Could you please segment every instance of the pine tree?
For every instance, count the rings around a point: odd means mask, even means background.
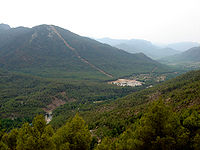
[[[133,125],[132,129],[129,129],[120,136],[114,143],[116,149],[125,149],[150,150],[162,150],[173,149],[175,146],[176,142],[176,138],[175,134],[176,130],[179,125],[176,115],[171,109],[171,108],[167,106],[160,100],[161,101],[155,102],[148,107],[148,111],[144,114],[140,120]]]
[[[69,122],[67,122],[64,126],[57,130],[56,134],[54,136],[54,141],[56,144],[56,149],[60,150],[65,148],[68,149],[68,148],[71,150],[88,150],[91,142],[91,135],[89,129],[88,131],[88,126],[86,125],[84,120],[77,114],[76,114],[74,118]]]
[[[5,133],[2,139],[2,140],[7,146],[10,150],[15,150],[17,145],[17,139],[18,133],[18,129],[12,129],[10,133]]]
[[[96,145],[98,146],[94,149],[97,150],[112,150],[112,144],[111,146],[112,142],[112,141],[109,137],[105,137],[99,145]]]
[[[53,134],[53,130],[51,126],[47,125],[46,124],[44,117],[41,115],[39,115],[35,117],[33,121],[33,126],[32,126],[27,123],[25,123],[19,131],[17,142],[17,150],[54,150],[55,148],[55,146],[52,139]]]

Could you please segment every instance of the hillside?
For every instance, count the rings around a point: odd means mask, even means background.
[[[52,123],[54,129],[49,125],[47,125],[42,114],[35,117],[31,124],[30,123],[26,123],[21,127],[13,129],[9,132],[5,132],[2,127],[5,127],[5,123],[10,123],[3,120],[0,130],[0,139],[1,147],[5,148],[28,147],[31,145],[23,143],[30,143],[29,139],[31,138],[34,142],[31,146],[35,149],[38,147],[44,147],[50,150],[53,146],[56,149],[64,148],[73,149],[77,149],[77,147],[88,149],[93,149],[97,150],[104,149],[134,149],[136,148],[140,150],[147,149],[168,149],[198,150],[199,146],[200,112],[199,113],[200,103],[199,99],[200,97],[200,71],[192,71],[155,87],[136,92],[112,102],[93,105],[84,104],[76,105],[72,102],[65,105],[54,112],[54,118]],[[79,115],[83,116],[84,120],[79,116]],[[59,127],[61,122],[62,126]],[[45,142],[49,144],[44,144]]]
[[[12,44],[9,42],[11,42],[17,39],[20,35],[24,34],[30,30],[29,28],[21,27],[14,28],[10,28],[9,25],[3,25],[5,24],[1,25],[0,26],[0,33],[1,31],[0,38],[0,48],[2,51],[2,47],[7,44]]]
[[[150,57],[154,59],[157,59],[168,56],[171,56],[175,54],[180,53],[180,52],[175,50],[171,48],[165,47],[167,48],[160,48],[152,45],[150,46],[144,47],[145,45],[138,46],[134,44],[118,44],[120,45],[115,45],[115,47],[122,49],[130,53],[136,53],[141,52]]]
[[[178,55],[173,56],[172,58],[171,56],[172,61],[177,62],[200,62],[200,47],[194,47]]]
[[[168,47],[162,48],[159,47],[154,45],[150,42],[145,40],[137,39],[126,40],[120,39],[122,40],[106,38],[101,38],[103,39],[96,39],[99,41],[103,43],[106,43],[118,48],[122,49],[130,53],[138,53],[142,52],[143,53],[149,57],[156,59],[164,57],[173,55],[179,53],[179,51],[173,49]]]
[[[60,76],[58,77],[79,78],[97,78],[109,79],[113,77],[125,76],[133,73],[140,72],[150,72],[156,67],[158,72],[165,71],[166,67],[152,60],[143,54],[131,54],[105,44],[100,43],[94,40],[84,37],[80,36],[62,28],[50,25],[41,25],[31,28],[32,29],[22,27],[6,30],[3,35],[0,36],[1,43],[0,48],[0,67],[10,70],[15,71],[21,72],[28,73],[45,77],[53,77]]]
[[[187,73],[165,82],[154,87],[139,91],[135,92],[117,100],[104,103],[98,105],[94,107],[94,105],[80,106],[71,110],[69,109],[71,104],[62,106],[54,112],[55,115],[51,125],[58,126],[62,124],[62,120],[66,120],[69,115],[75,113],[74,111],[78,109],[80,114],[89,125],[90,129],[95,131],[95,132],[99,137],[110,136],[116,137],[129,127],[133,123],[139,118],[140,118],[150,103],[157,100],[162,99],[169,105],[173,108],[173,110],[180,113],[188,109],[193,108],[200,108],[200,100],[199,102],[200,97],[199,92],[200,94],[200,71],[193,71],[188,73]]]
[[[159,60],[162,63],[168,64],[170,65],[179,66],[190,69],[195,69],[200,67],[199,62],[200,64],[200,47],[194,47],[186,51],[176,55],[174,55],[170,57],[166,57]]]
[[[6,71],[0,70],[0,118],[15,119],[19,119],[28,118],[30,119],[37,114],[41,113],[43,114],[49,110],[53,111],[56,108],[60,106],[60,104],[70,103],[73,102],[75,106],[79,106],[80,104],[91,103],[98,101],[103,101],[112,100],[117,98],[122,97],[138,89],[137,88],[127,87],[119,87],[111,85],[106,83],[90,81],[70,80],[59,79],[54,80],[50,79],[46,79],[25,74],[8,72]]]

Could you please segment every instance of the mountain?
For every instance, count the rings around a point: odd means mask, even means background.
[[[9,25],[5,24],[1,23],[3,24],[0,24],[0,32],[4,30],[7,30],[11,28]]]
[[[117,45],[122,43],[126,43],[128,41],[124,39],[113,39],[106,37],[107,38],[95,39],[98,41],[102,43],[108,44],[112,46]]]
[[[181,51],[182,52],[187,50],[193,47],[197,47],[200,46],[200,43],[194,42],[178,42],[180,43],[176,43],[168,44],[167,47],[169,47],[178,51]]]
[[[137,53],[141,52],[150,57],[154,59],[156,59],[164,57],[173,55],[179,53],[178,51],[168,47],[164,48],[161,48],[152,44],[151,42],[145,40],[137,39],[126,40],[120,39],[122,40],[117,39],[104,38],[100,39],[96,39],[99,41],[103,43],[106,43],[118,48],[122,49],[130,53]]]
[[[4,29],[0,31],[1,32],[0,35],[0,48],[4,45],[8,44],[8,46],[10,42],[15,41],[16,38],[17,40],[18,36],[19,38],[21,34],[24,34],[30,30],[29,28],[22,27],[19,27],[15,28],[7,28],[6,30]]]
[[[179,52],[171,48],[165,47],[167,48],[159,48],[152,45],[151,47],[150,45],[145,47],[145,45],[137,46],[138,45],[122,44],[118,44],[120,45],[115,45],[115,47],[125,50],[128,52],[133,53],[143,52],[146,55],[154,59],[157,59],[168,56],[171,56],[175,54],[179,53]]]
[[[80,36],[69,31],[53,25],[42,25],[31,28],[25,28],[23,27],[13,28],[3,31],[3,34],[0,34],[0,104],[0,118],[19,118],[28,117],[30,120],[36,113],[44,113],[53,110],[62,104],[66,103],[71,105],[71,101],[75,107],[80,106],[87,103],[92,104],[97,101],[109,101],[126,95],[132,92],[146,87],[146,85],[139,87],[120,87],[106,83],[109,80],[114,80],[119,77],[125,77],[134,74],[142,74],[146,73],[151,74],[158,74],[171,70],[166,66],[161,64],[149,58],[142,53],[136,54],[131,54],[119,49],[113,47],[109,45],[98,42],[89,38]]]
[[[191,62],[200,62],[200,47],[194,47],[192,48],[191,48],[188,50],[178,55],[177,54],[177,58],[176,56],[177,60],[181,61],[185,61],[188,62],[186,61]]]
[[[113,77],[126,76],[134,73],[147,72],[151,72],[155,67],[157,72],[164,71],[168,68],[160,64],[141,53],[137,54],[131,54],[124,51],[96,41],[89,38],[80,36],[62,28],[56,26],[50,25],[41,25],[31,28],[23,28],[25,27],[14,28],[4,31],[0,36],[0,67],[6,69],[10,71],[14,71],[32,74],[47,77],[67,77],[74,78],[78,77],[83,78],[100,78],[109,79]]]
[[[183,63],[184,64],[199,63],[200,61],[200,47],[195,47],[191,48],[188,50],[179,54],[171,56],[172,57],[166,57],[160,60],[161,62],[168,63],[179,64]]]

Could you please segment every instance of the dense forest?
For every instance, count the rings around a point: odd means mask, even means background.
[[[70,105],[65,105],[55,110],[55,114],[54,118],[50,124],[46,124],[45,120],[43,115],[37,115],[32,122],[29,121],[18,127],[10,130],[6,129],[1,120],[0,145],[0,149],[5,149],[14,150],[12,149],[22,150],[59,149],[57,150],[66,149],[95,149],[100,150],[123,149],[143,149],[164,149],[162,150],[170,149],[186,149],[184,150],[192,149],[199,150],[200,146],[200,105],[199,101],[200,85],[200,71],[192,71],[151,88],[138,91],[116,100],[105,103],[100,103],[97,105],[82,105],[82,107],[70,107]],[[67,112],[69,117],[65,117]],[[56,124],[62,120],[60,124]]]
[[[133,123],[142,116],[143,112],[146,110],[147,104],[158,99],[162,99],[170,105],[175,111],[180,112],[185,109],[189,107],[195,107],[199,106],[200,80],[200,71],[193,71],[180,76],[153,87],[138,91],[116,100],[110,101],[106,103],[100,103],[97,105],[90,105],[88,104],[77,107],[73,107],[67,104],[58,108],[54,112],[54,117],[51,123],[54,128],[57,128],[64,124],[63,120],[67,120],[70,116],[75,115],[75,112],[79,112],[79,113],[84,119],[88,123],[89,129],[93,131],[98,137],[102,138],[106,136],[116,137],[124,131]]]
[[[75,114],[77,110],[81,111],[91,111],[91,108],[94,109],[99,106],[103,105],[134,92],[139,91],[146,88],[151,85],[154,85],[159,83],[153,79],[146,81],[144,85],[137,87],[127,87],[129,86],[122,87],[106,83],[110,80],[104,81],[94,80],[90,79],[86,80],[72,79],[71,80],[63,78],[44,78],[26,74],[22,73],[0,70],[0,91],[1,89],[0,98],[0,118],[3,127],[7,127],[7,131],[8,130],[14,127],[20,127],[23,123],[27,121],[30,123],[35,115],[40,114],[45,114],[44,109],[48,109],[49,106],[57,100],[67,104],[58,108],[54,111],[52,109],[54,116],[55,122],[53,118],[52,124],[57,128],[63,125],[64,121]],[[171,78],[175,76],[170,74],[167,77]],[[160,75],[157,73],[155,73],[155,78]]]
[[[46,123],[43,116],[41,115],[35,117],[32,123],[27,123],[23,124],[21,128],[12,129],[11,131],[7,133],[1,128],[0,135],[0,149],[3,150],[49,150],[65,150],[69,149],[74,150],[80,150],[97,149],[95,150],[128,149],[132,150],[134,149],[141,150],[145,149],[149,150],[153,149],[157,150],[164,149],[162,150],[170,149],[168,150],[175,149],[185,150],[192,149],[199,150],[200,146],[200,118],[199,109],[192,108],[184,110],[181,114],[174,111],[171,107],[166,104],[161,100],[149,104],[148,108],[142,116],[141,118],[136,120],[135,123],[131,124],[127,130],[126,130],[116,138],[109,137],[105,137],[101,140],[89,130],[84,120],[77,114],[76,114],[74,118],[70,119],[61,127],[55,131],[53,129],[50,125],[46,125]]]

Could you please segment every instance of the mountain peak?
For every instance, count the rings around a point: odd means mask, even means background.
[[[5,24],[1,23],[0,26],[0,30],[7,30],[11,28],[8,24]]]

